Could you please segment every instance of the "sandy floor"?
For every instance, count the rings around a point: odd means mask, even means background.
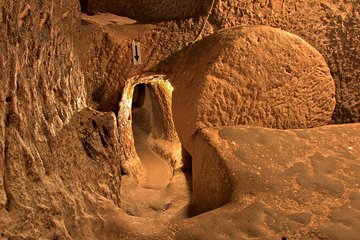
[[[140,186],[144,188],[153,189],[164,189],[168,184],[172,177],[172,170],[168,162],[163,159],[155,153],[150,149],[147,143],[147,134],[143,131],[139,125],[134,125],[133,130],[134,132],[135,144],[138,155],[140,158],[144,167],[145,172],[143,173],[145,174],[143,179],[140,179]]]
[[[182,218],[187,217],[187,205],[190,200],[191,190],[191,177],[179,172],[174,173],[169,163],[150,149],[147,143],[148,136],[146,124],[142,124],[148,118],[143,115],[147,113],[139,111],[133,114],[134,118],[138,118],[133,120],[133,129],[136,149],[144,168],[144,177],[137,182],[130,177],[126,176],[122,177],[122,185],[121,189],[122,201],[122,207],[129,215],[142,217],[157,218]]]

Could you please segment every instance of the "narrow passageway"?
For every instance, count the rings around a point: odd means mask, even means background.
[[[140,159],[143,169],[143,174],[138,177],[137,181],[130,176],[124,175],[122,179],[121,193],[122,197],[122,209],[132,216],[167,219],[187,218],[188,214],[188,205],[191,195],[191,177],[187,176],[181,170],[174,171],[168,159],[166,159],[152,150],[149,143],[153,140],[151,134],[153,130],[155,118],[153,115],[152,102],[147,89],[145,93],[145,85],[136,86],[133,96],[132,119],[132,127],[136,151],[137,154]]]
[[[154,189],[162,189],[166,187],[170,181],[172,177],[172,170],[170,165],[168,161],[166,161],[158,155],[151,150],[147,142],[149,136],[144,130],[144,123],[135,120],[133,123],[133,129],[135,144],[135,148],[144,168],[144,175],[142,179],[139,179],[139,183],[141,187],[145,188]],[[137,119],[141,118],[140,114],[145,114],[139,109],[134,109],[133,112],[134,119]]]

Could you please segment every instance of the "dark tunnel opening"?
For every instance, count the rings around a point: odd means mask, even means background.
[[[87,13],[88,9],[88,0],[80,0],[80,9],[82,13]]]

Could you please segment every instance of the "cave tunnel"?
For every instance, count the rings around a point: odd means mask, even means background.
[[[130,215],[143,217],[143,216],[156,218],[165,214],[182,218],[188,217],[188,211],[186,207],[190,200],[192,188],[191,161],[191,156],[183,149],[176,132],[172,117],[172,106],[171,101],[173,88],[168,81],[155,81],[148,83],[142,83],[134,84],[131,97],[131,113],[130,118],[132,134],[136,153],[141,164],[142,169],[141,173],[136,176],[137,180],[137,184],[129,183],[130,175],[124,175],[122,183],[123,209]],[[142,211],[138,209],[147,209]]]
[[[158,100],[155,96],[154,90],[151,85],[148,86],[144,84],[135,85],[132,102],[132,127],[136,151],[141,161],[141,163],[144,168],[145,177],[141,182],[144,187],[149,188],[158,189],[165,188],[172,176],[171,166],[164,155],[164,151],[168,149],[159,149],[163,146],[160,144],[156,146],[157,141],[167,141],[170,145],[174,139],[170,139],[165,135],[169,134],[165,131],[170,131],[173,129],[165,129],[164,123],[170,119],[164,119],[164,113],[161,112],[161,107],[157,106],[159,104]],[[176,152],[176,142],[171,147],[170,151]]]
[[[171,101],[172,87],[170,83],[164,83],[137,84],[134,88],[132,100],[132,128],[134,136],[134,141],[138,154],[144,149],[144,145],[149,145],[152,151],[159,155],[163,158],[169,160],[172,170],[178,170],[180,166],[183,171],[190,173],[191,171],[191,155],[184,149],[182,147],[179,141],[172,118]]]

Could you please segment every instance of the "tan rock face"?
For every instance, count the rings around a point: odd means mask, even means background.
[[[77,55],[84,73],[87,93],[87,103],[92,107],[100,111],[118,111],[118,106],[126,81],[132,77],[153,70],[160,61],[166,59],[173,54],[181,49],[188,43],[194,39],[201,26],[198,21],[189,20],[187,21],[172,21],[156,24],[136,24],[122,25],[123,18],[108,14],[100,14],[93,16],[87,16],[82,18],[84,23],[79,29],[77,37],[74,42]],[[141,43],[141,53],[144,64],[133,66],[131,43],[135,39]],[[104,21],[104,18],[108,20],[111,15],[110,21]]]
[[[206,36],[217,30],[238,25],[266,25],[282,29],[302,37],[322,54],[330,69],[336,85],[336,106],[333,118],[334,123],[358,122],[360,118],[360,100],[359,61],[359,37],[360,6],[353,1],[337,2],[328,0],[314,1],[302,1],[290,0],[285,2],[277,0],[263,1],[253,1],[216,1],[208,23],[202,36]],[[194,40],[201,27],[202,19],[194,18],[186,20],[171,21],[154,25],[150,31],[146,31],[142,25],[130,25],[121,29],[116,29],[120,36],[126,37],[131,35],[130,42],[135,38],[140,40],[147,52],[145,58],[150,62],[144,62],[145,70],[154,69],[154,63],[165,59]],[[115,83],[124,76],[132,68],[120,57],[127,54],[127,58],[131,58],[130,48],[124,46],[118,47],[112,43],[113,37],[110,42],[105,38],[100,42],[96,43],[99,47],[88,58],[89,65],[84,68],[94,67],[95,71],[85,71],[90,76],[87,81],[97,83],[100,90],[96,92],[95,97],[103,93],[100,89],[107,89],[107,83],[117,87]],[[101,30],[83,33],[85,41],[81,43],[84,49],[82,54],[90,49],[86,48],[94,44],[89,37],[96,36]],[[104,98],[120,100],[106,91],[101,104],[109,102]],[[177,66],[170,66],[169,73],[173,73]],[[113,71],[112,68],[119,69],[122,65],[125,71]],[[106,32],[110,32],[109,29],[115,30],[114,26],[108,26]],[[83,30],[89,28],[89,26],[83,26]],[[102,106],[106,111],[111,109]],[[100,86],[105,81],[104,88]],[[123,84],[117,89],[121,90]]]
[[[44,142],[59,131],[70,119],[73,113],[81,109],[85,103],[85,98],[83,89],[84,83],[83,78],[78,65],[73,56],[71,39],[64,36],[63,30],[77,24],[76,17],[76,3],[69,1],[64,1],[65,6],[55,11],[51,4],[41,4],[37,1],[17,2],[1,2],[0,5],[2,12],[0,35],[1,40],[0,47],[0,131],[0,149],[1,153],[0,164],[0,210],[12,202],[16,202],[19,198],[24,199],[23,195],[15,191],[19,183],[30,192],[33,188],[30,181],[27,181],[26,168],[32,168],[32,176],[40,176],[45,172],[43,160],[39,153],[45,154],[48,149]],[[21,167],[25,158],[30,163],[25,169]],[[28,203],[21,202],[25,207]],[[11,179],[16,179],[17,184]],[[55,20],[59,25],[55,26]]]
[[[81,0],[82,11],[87,13],[92,14],[99,12],[108,12],[132,18],[142,22],[161,21],[168,20],[189,18],[198,15],[203,12],[205,12],[204,7],[204,1],[186,0],[137,0],[133,1],[123,0]]]
[[[228,1],[218,1],[209,20],[212,26],[218,29],[226,28],[238,25],[252,25],[262,24],[282,29],[300,36],[318,50],[324,57],[330,69],[336,85],[336,95],[337,103],[333,118],[336,123],[355,122],[360,122],[360,70],[359,66],[360,58],[360,4],[356,1],[342,1],[320,0],[316,1],[304,0],[289,0],[285,1],[275,0],[248,1],[244,0],[230,0]]]
[[[247,130],[241,134],[235,129],[209,131],[198,143],[204,144],[194,154],[197,171],[197,192],[192,202],[196,211],[202,212],[230,203],[222,208],[185,221],[177,221],[170,225],[163,221],[129,216],[120,209],[120,176],[114,114],[94,111],[84,107],[91,106],[104,111],[113,110],[120,100],[125,81],[130,77],[153,69],[159,61],[166,59],[192,41],[201,28],[202,20],[197,18],[152,24],[119,25],[116,19],[106,19],[107,25],[100,27],[85,21],[80,25],[79,0],[25,0],[0,1],[0,225],[0,239],[28,238],[41,239],[211,239],[222,238],[239,239],[253,237],[265,238],[272,235],[278,240],[285,235],[292,239],[320,239],[357,239],[359,222],[359,165],[358,126],[335,126],[326,130],[309,129],[278,135],[277,130]],[[203,35],[208,35],[215,30],[242,24],[267,24],[299,35],[321,52],[329,65],[336,84],[337,107],[333,119],[338,122],[360,121],[359,40],[360,5],[355,1],[305,0],[270,1],[218,0]],[[146,5],[144,1],[126,2],[127,11],[140,21],[159,21],[159,11],[164,17],[184,18],[199,10],[200,2],[188,1],[159,1]],[[130,42],[136,38],[143,46],[143,66],[132,66]],[[229,69],[235,66],[226,61],[223,68],[211,65],[211,80],[218,82],[219,72],[231,80]],[[203,49],[208,63],[219,56],[232,56],[240,51],[230,47],[231,51],[209,53],[210,49]],[[231,84],[223,81],[219,93],[214,89],[217,98],[223,94],[225,99],[209,106],[214,109],[228,99],[226,88]],[[205,59],[194,53],[194,72],[207,72],[195,64]],[[256,74],[253,69],[245,69],[243,75],[248,77]],[[209,146],[212,137],[218,141],[218,146]],[[220,118],[228,120],[233,118],[215,115],[214,121]],[[187,100],[192,93],[188,91],[182,96]],[[212,119],[206,115],[204,123],[211,123]],[[210,93],[211,83],[203,87]],[[192,87],[195,92],[200,89],[194,83]],[[179,65],[171,66],[174,72]],[[250,105],[245,109],[257,109]],[[217,151],[222,154],[217,160]],[[251,84],[245,90],[253,89]]]
[[[221,239],[225,238],[234,239],[247,239],[251,237],[262,239],[280,239],[284,236],[288,239],[357,239],[360,233],[358,226],[360,214],[360,194],[359,189],[360,153],[359,124],[326,126],[312,129],[284,130],[266,129],[258,127],[240,126],[212,128],[202,129],[195,137],[196,149],[193,158],[193,199],[192,203],[195,210],[201,212],[222,206],[214,211],[205,213],[190,220],[188,225],[184,226],[176,235],[182,235],[177,239],[190,239],[192,235],[202,236],[198,239]],[[197,176],[203,173],[203,177]]]
[[[238,27],[220,31],[194,45],[188,53],[174,81],[174,93],[173,97],[174,119],[180,138],[186,146],[190,148],[191,136],[199,129],[211,126],[246,125],[255,125],[283,129],[316,127],[330,123],[333,110],[335,106],[335,93],[334,82],[323,58],[317,51],[300,38],[287,32],[264,26]]]
[[[0,46],[0,239],[22,238],[45,239],[62,238],[69,239],[71,234],[83,235],[75,219],[86,212],[95,201],[94,197],[103,196],[117,206],[120,202],[120,165],[116,158],[117,142],[113,132],[116,127],[115,115],[110,113],[100,113],[92,110],[82,111],[86,104],[86,91],[84,77],[78,63],[73,44],[74,28],[79,26],[78,2],[69,0],[59,2],[30,0],[31,1],[1,1],[0,36],[1,41]],[[94,120],[98,128],[93,127],[92,120]]]

